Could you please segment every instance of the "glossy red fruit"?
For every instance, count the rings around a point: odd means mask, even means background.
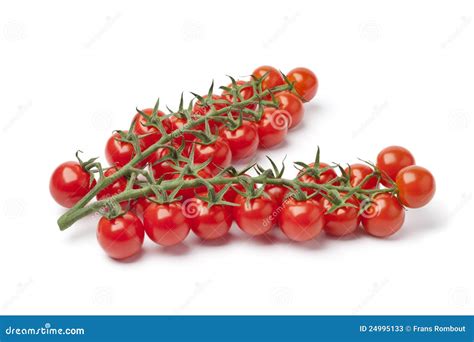
[[[230,229],[233,221],[232,209],[230,206],[218,205],[212,205],[210,208],[208,203],[196,198],[184,203],[183,207],[185,214],[188,218],[189,225],[193,232],[199,237],[204,240],[212,240],[224,237]],[[205,196],[204,192],[201,196]]]
[[[92,189],[96,184],[96,182],[88,172],[84,170],[78,162],[71,161],[63,163],[57,167],[51,176],[49,186],[50,192],[54,200],[63,207],[71,208]]]
[[[398,196],[399,199],[403,205],[409,208],[419,208],[424,206],[430,202],[434,195],[436,190],[436,185],[434,176],[432,175],[430,171],[420,166],[413,165],[404,168],[397,173],[396,183],[399,191]]]
[[[207,167],[214,175],[218,173],[223,169],[228,167],[231,165],[232,157],[232,153],[230,148],[225,138],[219,137],[216,140],[210,143],[204,144],[201,140],[197,138],[192,142],[187,149],[186,154],[187,156],[191,153],[192,149],[194,149],[194,164],[201,164],[211,160]]]
[[[272,228],[274,224],[275,205],[272,200],[263,196],[247,200],[248,199],[239,194],[236,197],[234,202],[240,206],[233,206],[233,217],[240,229],[241,229],[248,234],[255,236],[262,235],[269,232]]]
[[[278,145],[283,142],[287,134],[291,119],[289,112],[282,110],[275,110],[275,108],[266,108],[259,122],[257,123],[259,140],[259,148],[270,148]]]
[[[316,200],[310,199],[302,201],[299,201],[294,198],[289,198],[285,203],[279,217],[279,225],[284,234],[291,240],[301,242],[313,239],[319,235],[324,225],[324,212],[322,207]]]
[[[377,158],[377,162],[376,166],[382,171],[382,177],[381,181],[384,186],[391,187],[392,185],[390,181],[391,180],[394,182],[396,178],[399,171],[405,167],[415,164],[415,160],[413,156],[410,151],[403,147],[399,146],[390,146],[385,148],[378,154]]]
[[[116,132],[109,138],[106,144],[105,152],[106,158],[109,164],[113,166],[121,167],[129,163],[136,154],[134,148],[132,144],[128,142],[121,141],[121,137],[119,133]],[[144,150],[144,146],[140,145],[141,150]],[[142,167],[144,163],[140,163]]]
[[[362,215],[361,221],[365,231],[371,235],[378,237],[387,237],[397,232],[402,226],[404,222],[405,214],[403,207],[401,206],[396,197],[390,195],[390,194],[383,193],[375,196],[374,201],[366,210]]]
[[[127,183],[127,179],[124,177],[120,177],[110,185],[101,190],[96,196],[98,200],[103,200],[107,198],[109,198],[118,194],[122,192],[126,189]],[[104,172],[104,176],[109,177],[116,173],[118,170],[118,168],[114,167],[108,169]]]
[[[135,255],[141,251],[144,239],[144,228],[142,223],[136,215],[130,212],[128,212],[123,215],[116,218],[110,219],[103,217],[99,220],[97,231],[97,238],[100,245],[109,256],[115,259],[124,259]]]
[[[194,198],[197,193],[206,192],[207,189],[205,185],[199,185],[195,187],[183,188],[178,191],[177,196],[182,196],[182,201],[192,198]],[[198,171],[197,173],[200,178],[212,178],[212,173],[206,168],[203,169]],[[183,181],[188,181],[196,179],[196,176],[192,175],[184,175],[183,177]],[[178,174],[174,174],[171,179],[177,179],[181,176]]]
[[[225,138],[230,148],[232,153],[232,157],[234,161],[251,158],[255,155],[259,144],[258,129],[255,123],[248,121],[243,121],[241,126],[233,130],[227,127],[222,127],[220,131],[220,135]]]
[[[152,167],[153,173],[155,179],[163,178],[165,180],[171,180],[178,171],[175,169],[176,165],[175,161],[171,160],[172,159],[162,160],[162,159],[171,154],[170,149],[165,147],[159,147],[149,158],[149,163]]]
[[[157,142],[162,136],[161,132],[159,130],[156,126],[150,125],[149,121],[153,113],[153,109],[148,108],[141,111],[148,117],[146,117],[139,113],[136,114],[133,120],[134,122],[134,127],[133,132],[138,135],[143,137],[141,138],[143,147],[145,149]],[[171,128],[171,125],[168,119],[166,119],[161,121],[165,131],[169,132]],[[160,117],[165,116],[165,112],[159,111],[156,114]]]
[[[350,169],[346,167],[345,172],[350,176],[350,183],[352,187],[359,186],[365,178],[372,174],[375,171],[371,167],[365,164],[351,164]],[[367,182],[362,186],[362,189],[375,189],[378,184],[378,179],[376,176],[369,178]]]
[[[275,99],[279,104],[279,109],[287,111],[290,115],[291,119],[289,123],[289,127],[290,129],[298,125],[302,121],[304,114],[304,107],[302,101],[295,95],[287,91],[283,91],[285,92],[280,92],[275,95]]]
[[[183,241],[188,234],[190,229],[186,218],[184,215],[184,211],[180,202],[174,202],[167,204],[159,204],[153,203],[149,205],[144,214],[144,221],[145,231],[148,237],[154,242],[163,246],[169,246],[177,244]]]
[[[280,72],[276,68],[269,66],[261,66],[254,70],[252,74],[254,78],[259,79],[263,78],[265,76],[263,80],[261,86],[263,92],[268,89],[272,89],[278,86],[284,85],[285,83],[284,79]],[[272,97],[270,95],[265,98],[268,99]]]
[[[359,202],[354,198],[352,197],[346,202],[355,206],[353,207],[348,206],[339,208],[332,212],[328,213],[332,206],[332,204],[329,200],[325,198],[321,199],[321,204],[325,211],[325,224],[324,229],[326,233],[330,235],[339,237],[348,235],[354,233],[359,225],[360,221],[359,214]]]
[[[314,98],[317,92],[318,88],[318,80],[315,74],[311,70],[302,67],[298,67],[290,71],[287,75],[288,80],[293,83],[296,91],[305,101],[309,101]]]
[[[318,176],[314,175],[310,173],[302,174],[305,172],[303,171],[300,172],[298,178],[301,182],[319,184],[325,184],[330,182],[338,176],[333,168],[329,168]],[[313,188],[309,187],[301,187],[309,196],[317,191]],[[325,163],[320,163],[318,169],[321,170],[330,166]],[[317,195],[316,198],[319,201],[321,197],[320,195]],[[314,163],[310,163],[309,166],[314,168]],[[333,185],[338,185],[338,182],[332,182]]]

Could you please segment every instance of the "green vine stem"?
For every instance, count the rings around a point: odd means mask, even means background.
[[[194,188],[202,185],[202,179],[196,179],[184,181],[179,179],[167,181],[163,181],[160,185],[151,185],[143,187],[139,189],[130,189],[105,200],[95,202],[85,207],[70,210],[58,219],[58,224],[61,230],[65,230],[78,220],[101,209],[102,207],[107,206],[110,201],[121,202],[134,199],[148,195],[153,193],[152,187],[157,186],[164,191],[174,189],[179,186],[182,188]],[[327,184],[321,184],[302,182],[298,180],[294,180],[281,178],[271,178],[264,174],[253,177],[246,176],[246,181],[250,180],[256,184],[269,184],[286,186],[290,188],[299,188],[304,187],[326,192],[331,190],[343,193],[350,193],[368,196],[383,193],[394,193],[397,188],[371,189],[362,189],[361,186],[354,187],[348,186],[339,186]],[[218,176],[205,180],[211,185],[234,184],[241,184],[241,177],[231,177]]]

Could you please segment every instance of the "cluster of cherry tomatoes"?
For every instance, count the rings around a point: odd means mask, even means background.
[[[218,178],[231,180],[213,185],[212,191],[204,184],[176,189],[169,201],[152,195],[118,203],[122,209],[119,215],[105,215],[99,221],[97,231],[98,242],[110,257],[117,259],[124,259],[139,253],[146,235],[158,245],[171,246],[182,242],[191,230],[202,240],[222,239],[229,231],[234,220],[241,230],[252,236],[267,234],[277,225],[291,241],[306,241],[316,238],[323,230],[329,235],[342,236],[354,233],[360,225],[371,235],[385,237],[399,231],[404,221],[404,208],[419,208],[430,201],[435,191],[435,180],[429,171],[416,165],[412,153],[401,147],[393,146],[380,151],[376,166],[366,164],[355,164],[344,169],[317,161],[311,164],[295,163],[301,168],[296,179],[286,181],[274,176],[263,182],[241,182],[242,178],[252,180],[251,176],[221,172],[237,160],[245,160],[254,156],[258,148],[267,148],[277,145],[283,141],[289,129],[301,123],[304,112],[303,102],[313,99],[319,84],[314,73],[305,68],[295,68],[285,76],[273,67],[265,66],[256,69],[250,81],[234,81],[219,95],[211,93],[198,97],[192,108],[193,119],[205,116],[211,111],[223,111],[232,103],[246,101],[255,97],[255,84],[252,79],[259,80],[258,91],[281,89],[290,84],[293,89],[265,93],[265,100],[278,105],[261,108],[253,101],[241,104],[251,112],[260,110],[261,115],[257,121],[242,113],[226,112],[226,116],[234,119],[238,124],[230,125],[224,120],[208,120],[192,128],[195,132],[183,129],[189,123],[189,117],[178,113],[167,115],[156,108],[140,111],[134,117],[129,131],[116,131],[106,143],[106,158],[110,165],[98,181],[109,178],[125,166],[136,156],[137,150],[145,151],[160,141],[164,133],[182,131],[163,146],[158,147],[135,165],[136,170],[148,166],[154,179],[177,183],[198,179],[210,180]],[[93,171],[98,164],[94,158],[85,162],[65,162],[53,172],[50,183],[51,194],[60,205],[71,209],[98,184]],[[101,201],[139,187],[124,176],[118,178],[97,193],[97,200]]]

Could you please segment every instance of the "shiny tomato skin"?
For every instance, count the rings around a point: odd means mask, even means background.
[[[350,185],[353,187],[360,185],[365,178],[373,173],[375,171],[371,167],[365,164],[356,164],[352,164],[350,168],[350,173],[348,168],[346,168],[345,171],[350,177]],[[366,190],[370,189],[375,189],[378,184],[378,180],[376,176],[370,178],[361,188]]]
[[[97,200],[103,200],[110,197],[114,196],[124,191],[127,185],[127,179],[124,177],[120,177],[115,181],[111,184],[100,191],[97,195]],[[104,177],[109,177],[116,173],[119,169],[117,167],[113,167],[108,169],[104,172]]]
[[[306,101],[309,101],[314,98],[317,92],[318,88],[318,80],[315,74],[311,70],[302,67],[298,67],[290,71],[287,75],[288,80],[294,84],[294,88],[299,95]]]
[[[278,145],[282,143],[287,135],[289,126],[291,119],[289,112],[282,110],[275,110],[275,108],[266,108],[259,122],[257,123],[259,140],[259,148],[270,148]]]
[[[171,133],[172,131],[185,129],[183,127],[188,123],[186,119],[184,118],[179,117],[175,116],[171,116],[170,119]],[[195,139],[194,135],[190,133],[182,133],[181,135],[173,139],[173,143],[179,147],[182,143],[183,137],[185,141],[187,143],[188,143]],[[205,126],[204,124],[200,124],[188,129],[191,130],[197,130],[204,131]]]
[[[140,252],[144,241],[144,228],[142,223],[136,215],[130,212],[127,212],[121,216],[111,219],[103,217],[99,220],[97,230],[97,238],[100,245],[110,257],[119,260],[128,258]]]
[[[386,193],[382,193],[374,196],[374,203],[370,205],[370,210],[366,210],[362,215],[361,220],[364,230],[371,235],[378,237],[387,237],[397,232],[403,226],[405,215],[405,211],[398,201],[397,198]]]
[[[434,176],[432,175],[430,171],[420,166],[413,165],[404,168],[397,173],[396,183],[399,191],[398,194],[398,198],[403,205],[409,208],[419,208],[424,206],[430,202],[434,195],[436,190],[436,184]]]
[[[264,80],[262,81],[261,86],[262,92],[268,89],[272,89],[278,86],[284,85],[285,83],[284,79],[280,72],[274,67],[265,65],[266,66],[261,66],[254,70],[252,74],[255,78],[259,79],[266,75]],[[269,95],[264,98],[269,99],[272,97]]]
[[[301,175],[304,171],[300,172],[298,178],[301,182],[319,184],[324,184],[328,183],[338,177],[334,169],[330,168],[324,172],[317,178],[309,174],[305,174]],[[313,188],[307,187],[301,187],[308,195],[314,194],[317,190]],[[323,169],[330,166],[328,164],[321,162],[318,169]],[[318,195],[314,198],[319,201],[322,195]],[[314,168],[314,163],[310,163],[309,166]],[[338,185],[338,182],[334,182],[333,185]]]
[[[194,198],[197,193],[206,192],[207,190],[206,186],[204,185],[199,185],[195,187],[183,188],[178,191],[177,196],[182,196],[182,201],[192,198]],[[198,171],[197,173],[200,178],[212,178],[213,174],[206,168],[203,169]],[[196,179],[196,176],[192,175],[184,175],[183,177],[183,181],[188,181]],[[178,174],[173,174],[172,179],[171,177],[172,180],[177,179],[181,176]],[[171,193],[172,191],[173,190],[169,191]]]
[[[241,230],[250,235],[255,236],[266,234],[271,230],[274,224],[274,218],[273,218],[275,207],[274,202],[270,199],[262,196],[257,198],[250,199],[247,204],[247,198],[243,197],[242,195],[238,194],[233,202],[240,205],[238,206],[233,206],[233,215],[234,219]]]
[[[325,211],[325,220],[324,231],[329,235],[340,237],[344,236],[349,235],[355,232],[358,227],[360,222],[359,211],[359,202],[354,198],[352,197],[346,202],[356,206],[357,207],[342,207],[335,210],[334,212],[328,213],[327,212],[332,206],[331,202],[328,199],[324,198],[321,199],[321,204]]]
[[[108,140],[106,144],[105,153],[108,163],[112,166],[122,167],[130,162],[136,154],[133,146],[131,143],[122,141],[119,133],[114,133]],[[141,162],[136,166],[142,167],[147,162]],[[140,146],[141,150],[145,149],[142,142],[140,142]]]
[[[270,198],[277,206],[281,206],[284,200],[284,199],[288,192],[287,188],[281,185],[270,184],[266,184],[268,185],[265,185],[265,192]]]
[[[161,204],[153,203],[148,206],[144,213],[144,225],[147,236],[156,243],[163,246],[171,246],[182,242],[187,236],[190,230],[187,220],[180,202],[173,202],[166,204]]]
[[[292,241],[303,242],[313,239],[320,234],[324,226],[325,221],[323,207],[315,200],[311,199],[300,201],[290,197],[284,204],[279,216],[279,225],[284,234]]]
[[[211,109],[211,106],[205,105],[203,105],[199,100],[194,104],[193,109],[193,113],[197,114],[202,116],[207,114]],[[224,103],[214,103],[213,105],[216,111],[220,110],[226,107],[228,104]],[[212,99],[215,101],[221,101],[226,100],[226,98],[218,95],[213,94],[215,95],[212,95]],[[207,95],[203,96],[201,96],[205,99],[207,99]]]
[[[162,136],[162,135],[158,128],[153,126],[147,126],[146,123],[147,121],[145,117],[138,112],[134,117],[133,121],[135,122],[133,132],[138,135],[145,136],[141,139],[144,149],[145,149],[157,142]],[[162,120],[162,124],[165,131],[169,132],[171,128],[169,120]],[[153,113],[153,109],[148,108],[141,111],[145,114],[151,117]],[[159,111],[156,114],[160,117],[165,116],[165,112]]]
[[[223,169],[231,165],[232,157],[232,152],[226,140],[222,137],[218,137],[215,141],[209,144],[203,144],[200,139],[196,139],[191,143],[187,149],[186,154],[188,157],[191,152],[192,148],[194,148],[194,164],[201,164],[211,160],[207,167],[214,175],[218,173]]]
[[[152,202],[146,197],[139,197],[134,203],[133,207],[133,211],[137,216],[142,217],[145,211]]]
[[[235,82],[240,88],[241,86],[240,93],[239,91],[241,97],[244,101],[248,100],[254,96],[254,90],[252,86],[247,82],[240,80],[239,80]],[[224,90],[222,94],[222,97],[226,99],[229,103],[233,103],[234,98],[232,94],[229,92]],[[256,104],[250,104],[245,107],[252,110],[255,110],[257,106]],[[231,88],[232,88],[233,84],[230,84],[226,87]],[[238,98],[236,102],[241,102]]]
[[[280,92],[275,95],[275,99],[279,104],[279,109],[287,111],[290,115],[289,129],[295,127],[302,121],[304,114],[304,107],[302,101],[295,95],[287,91],[283,91],[285,92]]]
[[[234,130],[230,130],[230,129],[226,127],[222,127],[220,131],[220,135],[225,138],[231,150],[232,154],[232,159],[235,161],[239,160],[248,159],[254,156],[258,148],[259,142],[258,133],[258,129],[255,123],[248,121],[244,120],[241,126]]]
[[[172,179],[174,175],[178,172],[174,167],[176,167],[176,163],[172,160],[158,161],[170,154],[170,150],[165,147],[160,147],[154,152],[150,155],[149,159],[149,163],[152,167],[154,178],[157,179],[163,177],[164,180],[168,180]]]
[[[376,166],[382,171],[382,177],[381,182],[384,186],[388,187],[392,186],[391,182],[387,179],[388,176],[390,180],[395,181],[396,178],[399,171],[405,167],[415,164],[415,159],[409,150],[403,147],[399,146],[390,146],[385,148],[378,154]]]
[[[60,164],[54,171],[50,179],[49,187],[51,195],[56,202],[62,206],[67,208],[71,208],[93,188],[96,184],[96,180],[94,178],[91,183],[91,175],[81,167],[81,165],[77,162],[70,161]]]
[[[210,207],[208,203],[197,198],[192,202],[184,203],[185,214],[188,218],[188,222],[191,229],[198,237],[204,240],[212,240],[224,237],[230,229],[233,221],[232,210],[231,206],[219,205],[214,205]],[[203,192],[202,196],[206,196]],[[187,204],[188,210],[185,207]],[[193,209],[188,207],[193,206]]]

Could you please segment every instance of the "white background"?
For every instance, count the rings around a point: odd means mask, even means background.
[[[471,1],[421,2],[341,1],[323,2],[309,1],[171,2],[75,1],[2,1],[0,8],[0,128],[1,141],[0,233],[0,314],[472,314],[474,306],[472,177],[474,42],[473,6]],[[49,196],[48,183],[51,172],[62,161],[74,159],[74,151],[81,148],[88,157],[103,156],[104,143],[113,129],[127,129],[135,107],[151,107],[158,96],[175,109],[181,91],[205,92],[213,78],[219,84],[227,83],[225,75],[248,75],[261,64],[271,64],[285,72],[298,65],[314,69],[321,85],[316,100],[306,106],[305,122],[291,133],[285,145],[272,151],[258,152],[262,162],[266,152],[276,159],[312,161],[317,145],[321,145],[323,161],[355,162],[357,157],[373,160],[380,149],[396,143],[413,151],[418,163],[432,170],[438,182],[437,196],[428,207],[408,212],[405,227],[393,237],[382,241],[362,234],[340,241],[322,235],[315,241],[303,244],[289,243],[276,232],[271,239],[248,239],[234,226],[227,243],[204,245],[191,235],[181,247],[163,249],[146,242],[144,254],[133,262],[118,263],[106,257],[95,241],[95,217],[84,220],[62,233],[54,223],[62,211]]]

